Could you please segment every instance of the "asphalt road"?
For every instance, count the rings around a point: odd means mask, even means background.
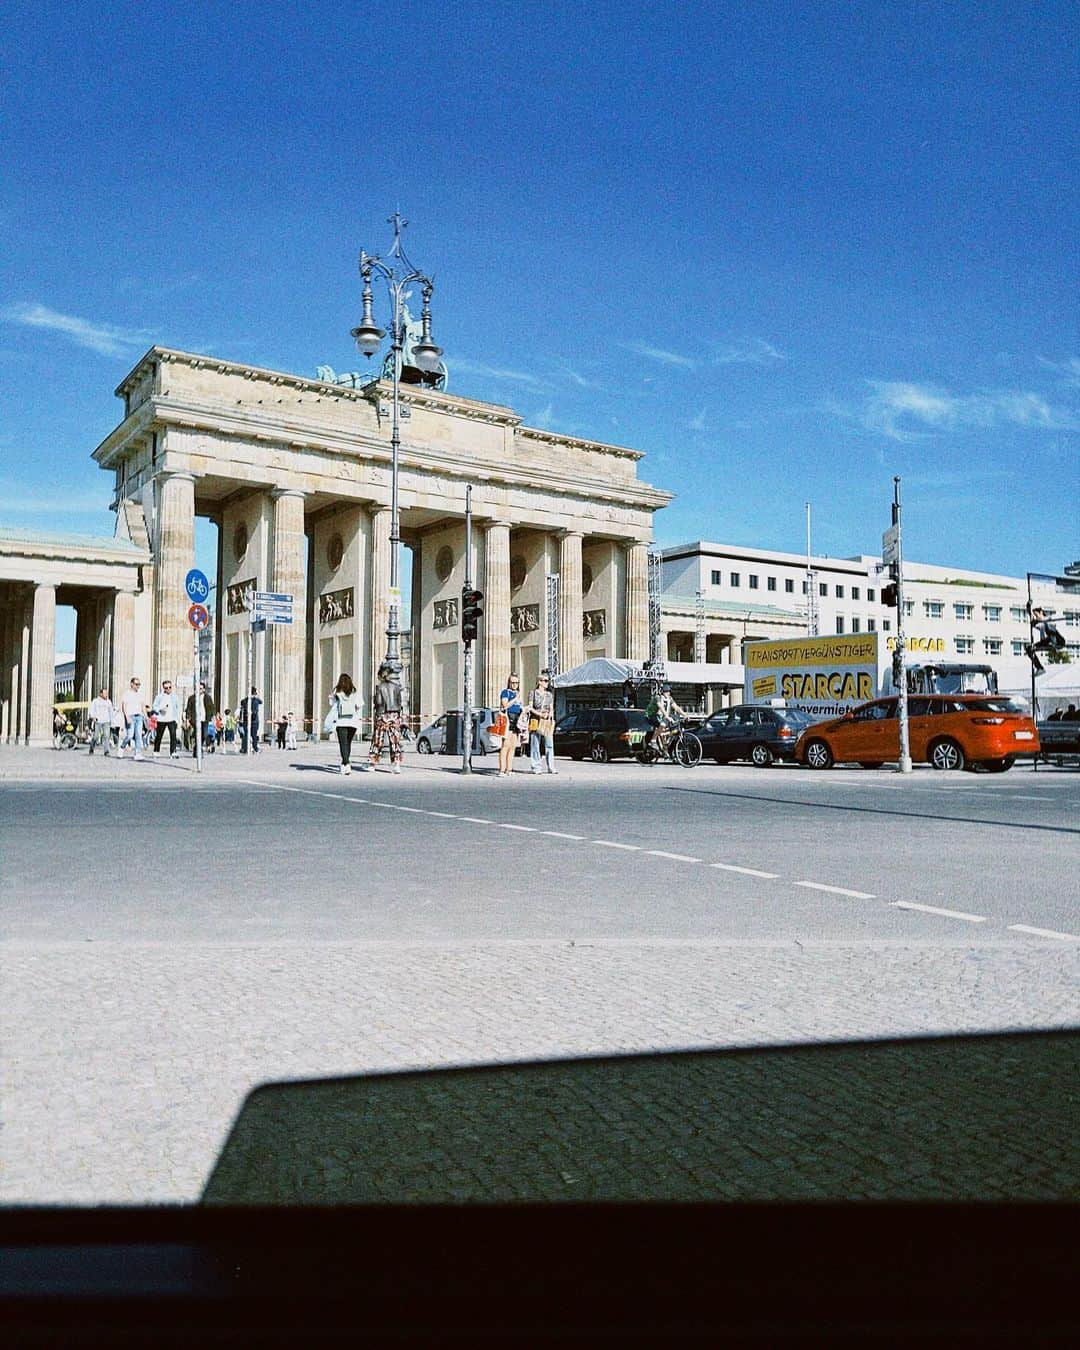
[[[464,780],[443,761],[418,759],[399,778],[384,772],[337,777],[321,759],[254,770],[233,763],[198,780],[167,765],[122,764],[90,781],[0,783],[0,835],[5,891],[3,930],[7,940],[460,940],[557,938],[949,940],[973,929],[1016,942],[1037,935],[1079,939],[1080,773],[1054,770],[997,777],[837,770],[824,773],[711,766],[690,770],[562,763],[557,779],[519,774],[502,783],[485,770]]]

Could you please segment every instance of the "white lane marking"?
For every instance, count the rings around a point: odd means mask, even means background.
[[[404,812],[429,815],[429,813],[423,809],[402,805],[396,805],[392,808]]]
[[[870,899],[877,898],[872,894],[835,886],[802,880],[792,883],[797,886],[856,899]]]
[[[482,818],[478,818],[466,816],[458,816],[457,819],[469,823],[475,823],[489,825],[494,824],[493,820]]]
[[[906,910],[911,910],[977,923],[986,922],[986,917],[978,915],[925,905],[913,902],[898,901],[890,903],[895,907]]]
[[[1050,801],[1054,800],[1050,795],[1032,795],[1009,793],[1002,793],[1001,795],[1013,800],[1038,801]]]
[[[660,850],[645,850],[647,855],[677,861],[689,863],[701,863],[700,858],[668,852]]]
[[[445,812],[428,810],[424,813],[428,815],[448,819],[458,819],[457,814]]]
[[[779,875],[773,873],[750,868],[722,863],[712,863],[710,866],[717,869],[764,879],[777,879]]]
[[[544,830],[539,832],[546,836],[577,841],[585,840],[585,836],[568,833],[552,830]]]
[[[1080,941],[1080,935],[1071,934],[1020,924],[1009,925],[1010,930],[1038,936],[1067,941]]]
[[[630,851],[640,851],[640,847],[634,845],[601,839],[593,839],[591,843],[602,846]]]
[[[527,832],[537,832],[537,827],[530,827],[513,823],[504,823],[500,822],[497,827],[506,829]]]
[[[309,789],[277,784],[268,785],[256,780],[238,780],[249,785],[257,787],[270,787],[274,790],[298,793],[304,795],[314,795],[340,801],[347,801],[357,804],[367,804],[376,805],[380,804],[370,802],[366,799],[359,799],[340,792],[329,792],[321,790]]]

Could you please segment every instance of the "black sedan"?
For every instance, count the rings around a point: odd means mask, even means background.
[[[778,760],[794,760],[795,747],[800,735],[813,720],[801,710],[756,705],[739,705],[713,713],[697,731],[705,756],[710,756],[720,763],[746,759],[760,767],[768,766]]]
[[[644,712],[635,709],[613,708],[579,710],[570,713],[560,720],[555,729],[555,754],[568,756],[577,760],[587,757],[596,762],[603,763],[615,758],[637,755],[643,738],[651,729]]]

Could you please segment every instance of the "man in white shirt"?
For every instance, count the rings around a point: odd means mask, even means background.
[[[158,756],[163,738],[167,727],[169,733],[170,747],[170,756],[175,759],[179,757],[177,734],[177,726],[180,714],[178,700],[174,692],[171,680],[162,680],[161,691],[156,695],[151,711],[157,718],[153,751],[154,758]]]
[[[92,730],[92,738],[89,750],[90,755],[94,754],[95,748],[102,746],[105,757],[109,757],[111,742],[111,733],[114,710],[107,688],[102,688],[96,698],[91,703],[87,714]]]
[[[129,741],[133,744],[133,760],[142,760],[141,752],[143,733],[143,725],[146,714],[146,706],[141,690],[141,682],[137,677],[133,677],[121,700],[121,711],[125,727],[124,735],[119,748],[118,757],[122,759],[124,755],[124,750]]]

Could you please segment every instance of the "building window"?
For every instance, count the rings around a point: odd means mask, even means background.
[[[808,595],[808,582],[804,580],[802,583],[802,591],[803,595]]]
[[[983,642],[985,654],[990,655],[1000,655],[1002,650],[1003,644],[1002,639],[992,638],[985,638]]]
[[[718,586],[722,584],[722,574],[720,570],[711,570],[711,584]]]
[[[905,599],[904,606],[905,615],[910,616],[914,613],[914,609],[915,605],[913,600]]]
[[[835,588],[835,592],[836,598],[844,598],[844,586],[838,583]],[[853,589],[853,598],[857,598],[855,594]]]
[[[867,632],[875,632],[877,629],[877,622],[875,618],[872,617],[867,619]]]
[[[827,597],[828,593],[828,586],[824,583],[819,583],[819,595],[822,597]]]
[[[974,651],[974,638],[970,636],[957,636],[955,640],[955,646],[958,654],[972,654]]]
[[[876,591],[872,588],[868,588],[867,593],[867,600],[872,603],[876,601]]]
[[[776,583],[776,577],[767,577],[767,590],[771,592],[775,592],[777,588]]]
[[[836,621],[836,632],[838,635],[845,633],[845,619],[841,616],[837,616]]]
[[[1013,606],[1010,609],[1010,616],[1013,621],[1019,623],[1028,621],[1028,617],[1025,607]]]
[[[1080,611],[1065,611],[1063,617],[1065,625],[1069,627],[1080,627]]]
[[[757,575],[751,574],[749,577],[749,588],[756,591],[759,587],[759,579]]]
[[[851,623],[851,629],[852,633],[859,633],[861,630],[861,621],[859,617],[853,617]]]
[[[790,594],[794,594],[794,580],[788,577],[785,581],[785,593]]]
[[[738,588],[740,585],[740,575],[737,571],[730,574],[730,583],[733,588]]]
[[[1014,639],[1011,644],[1012,654],[1014,656],[1023,656],[1025,653],[1025,645],[1023,641]]]
[[[856,586],[852,586],[851,591],[852,600],[860,600],[860,587]],[[873,599],[872,594],[868,598]]]
[[[957,620],[964,621],[971,621],[974,617],[974,606],[970,603],[958,603],[954,603],[954,615]]]
[[[940,601],[927,601],[923,603],[926,617],[934,619],[940,619],[944,617],[944,603]]]
[[[984,620],[991,622],[1000,622],[1002,610],[1001,606],[995,605],[983,605]]]
[[[1066,651],[1072,662],[1080,661],[1080,643],[1067,643],[1066,647]]]
[[[885,617],[882,621],[882,631],[887,632],[891,631],[891,620]]]

